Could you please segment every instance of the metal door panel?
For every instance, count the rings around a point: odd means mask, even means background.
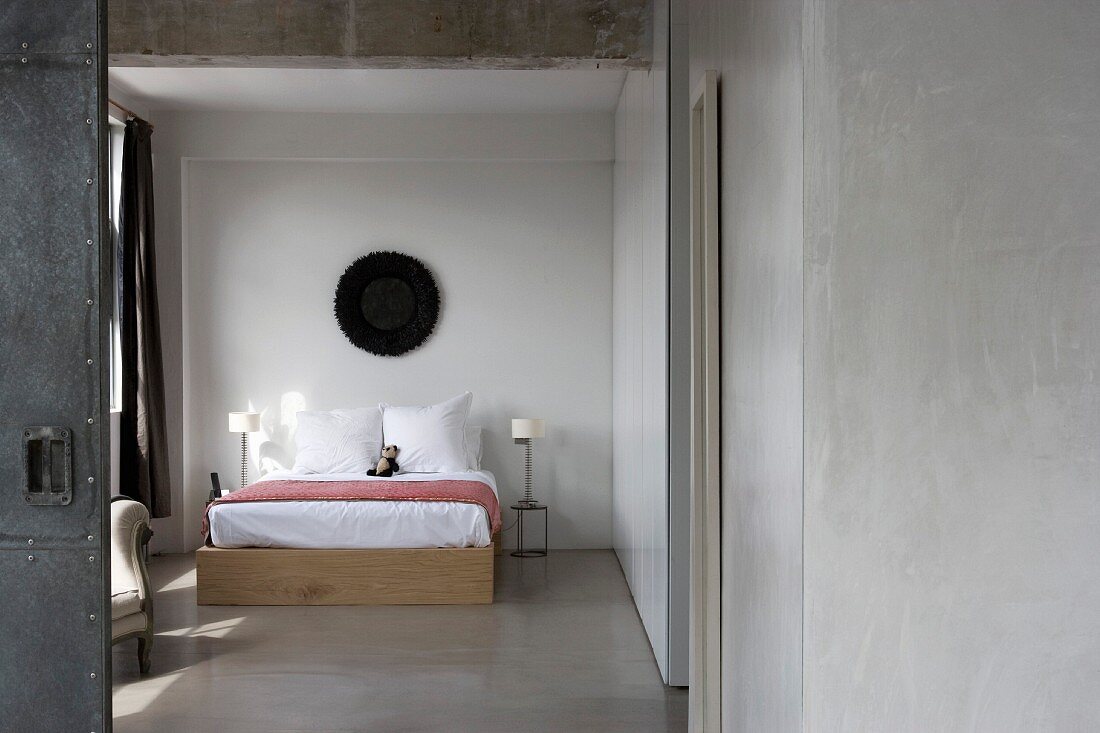
[[[102,10],[95,0],[2,0],[0,6],[0,196],[0,439],[0,729],[18,731],[109,731],[109,539],[107,535],[109,470],[107,324],[105,265],[110,255],[105,235],[105,72],[101,41]],[[36,503],[23,461],[42,463],[32,474],[47,483],[71,473],[71,500]],[[66,442],[71,454],[53,453],[48,446]],[[36,451],[24,448],[32,438],[42,441]],[[51,461],[65,461],[64,470],[50,470]]]
[[[0,708],[4,716],[0,729],[10,731],[101,731],[100,697],[104,673],[98,665],[89,665],[88,640],[97,636],[102,603],[95,563],[85,562],[87,569],[73,564],[71,551],[46,550],[33,546],[19,552],[0,552],[0,577],[17,588],[34,589],[31,593],[15,593],[0,597],[0,616],[7,636],[3,644],[3,661],[0,665],[0,689],[4,690]],[[50,659],[48,674],[40,661],[45,654]]]
[[[84,547],[87,534],[99,535],[100,490],[93,466],[96,461],[100,386],[97,222],[100,171],[95,153],[99,127],[95,108],[96,70],[85,63],[92,55],[28,55],[27,63],[16,57],[0,58],[0,87],[14,102],[0,106],[0,180],[9,182],[9,192],[0,199],[0,236],[4,253],[4,275],[0,280],[0,312],[6,317],[0,345],[5,357],[0,364],[0,423],[6,440],[0,440],[0,486],[22,487],[23,475],[21,429],[30,426],[66,426],[73,430],[72,461],[75,484],[70,512],[47,511],[15,501],[0,501],[0,548],[7,539],[22,541],[24,532],[8,537],[13,528],[33,527],[38,539]],[[86,521],[74,528],[74,512]]]
[[[0,89],[5,103],[0,106],[0,172],[11,192],[0,199],[0,220],[5,222],[2,239],[27,247],[52,247],[53,253],[86,259],[86,247],[72,252],[72,244],[86,243],[88,230],[94,229],[97,212],[87,204],[95,199],[99,186],[87,184],[88,178],[98,178],[97,161],[88,157],[88,145],[95,142],[99,131],[95,96],[97,68],[86,63],[93,55],[27,54],[23,56],[0,55]],[[5,260],[5,269],[14,263],[10,257]]]
[[[0,5],[0,53],[22,53],[26,51],[37,53],[88,52],[96,49],[98,7],[96,3],[88,0],[4,0]]]

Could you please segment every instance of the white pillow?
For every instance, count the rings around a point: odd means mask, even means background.
[[[480,470],[480,465],[482,453],[482,428],[475,426],[468,426],[465,431],[467,458],[467,466],[470,471]]]
[[[326,411],[303,411],[297,413],[297,429],[295,437],[297,452],[293,471],[297,473],[365,473],[376,466],[382,447],[382,435],[381,412],[377,407]]]
[[[428,406],[392,406],[384,403],[380,404],[384,441],[397,446],[398,452],[396,460],[402,472],[423,473],[466,472],[468,461],[465,434],[466,423],[472,395],[469,391],[464,394],[436,405]]]

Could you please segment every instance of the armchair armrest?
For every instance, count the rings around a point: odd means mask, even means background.
[[[149,526],[149,512],[141,503],[124,497],[115,497],[111,503],[111,540],[112,552],[111,569],[112,595],[127,590],[136,590],[142,602],[142,610],[147,610],[150,604],[146,601],[152,595],[145,565],[143,550],[149,539],[153,534]]]

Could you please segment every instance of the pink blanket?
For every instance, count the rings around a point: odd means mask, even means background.
[[[209,504],[204,512],[202,534],[209,534],[208,514],[212,506],[233,503],[275,501],[440,501],[478,504],[484,508],[490,520],[491,532],[495,534],[501,528],[501,513],[497,497],[488,485],[479,481],[449,480],[427,481],[390,481],[377,479],[366,481],[312,481],[274,480],[257,483],[231,493]]]

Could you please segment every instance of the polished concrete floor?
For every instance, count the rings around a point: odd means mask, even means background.
[[[156,593],[156,637],[149,676],[138,675],[135,640],[114,648],[115,733],[216,733],[478,731],[601,731],[686,731],[687,692],[664,687],[615,556],[609,551],[559,551],[544,559],[498,558],[495,604],[488,606],[342,607],[197,607],[195,601],[193,556],[153,557],[149,566]]]

